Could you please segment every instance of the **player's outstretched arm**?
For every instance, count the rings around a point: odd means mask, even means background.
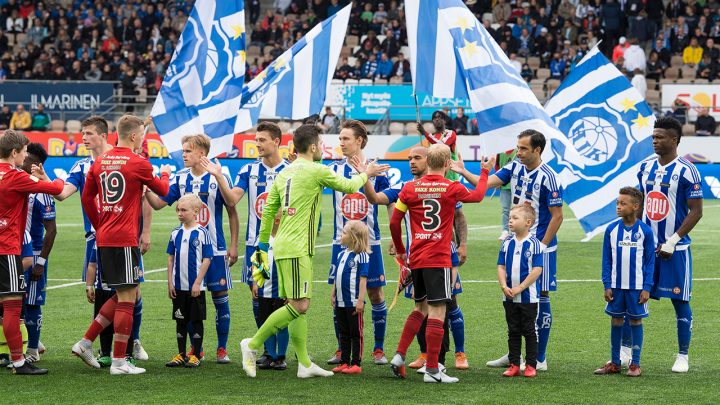
[[[172,170],[169,165],[162,165],[160,168],[160,178],[154,176],[152,167],[147,160],[142,160],[140,164],[142,165],[139,174],[143,184],[159,196],[164,196],[168,194],[169,190],[169,177]]]
[[[366,197],[371,204],[382,205],[390,205],[390,202],[387,196],[383,193],[377,193],[374,188],[370,180],[369,180],[364,183],[363,189]],[[392,211],[389,211],[389,216],[390,216]]]
[[[145,193],[146,202],[147,201],[149,205],[149,206],[153,208],[155,210],[159,210],[163,208],[168,205],[166,202],[154,193],[151,191],[149,191]]]
[[[451,161],[451,170],[459,174],[465,178],[473,187],[477,187],[481,177],[472,173],[465,168],[464,161],[460,153],[457,153],[458,159],[457,161]],[[487,184],[487,188],[495,188],[503,186],[506,183],[501,180],[498,176],[494,175],[488,177]],[[492,167],[488,169],[492,171]],[[493,156],[493,163],[495,158]]]
[[[98,194],[98,186],[95,174],[93,168],[98,166],[93,165],[87,175],[86,182],[81,197],[82,206],[87,217],[94,229],[97,230],[99,226],[99,217],[98,208],[96,202],[96,197]]]
[[[12,179],[13,189],[21,192],[50,194],[54,196],[59,194],[63,191],[64,183],[61,179],[56,179],[51,182],[42,169],[42,165],[39,166],[39,170],[35,170],[37,166],[33,165],[32,176],[23,171],[10,172],[5,176],[8,177],[12,173],[13,178]]]
[[[54,197],[56,201],[62,201],[73,195],[78,190],[76,186],[75,185],[68,182],[67,181],[64,185],[63,190],[62,192]]]
[[[489,171],[494,165],[494,157],[490,158],[483,158],[482,163],[482,168],[479,180],[474,190],[470,192],[463,186],[456,182],[460,194],[456,200],[467,203],[479,202],[483,200],[487,189],[487,186]]]
[[[214,162],[204,156],[201,159],[201,163],[205,169],[215,177],[218,182],[220,191],[227,206],[233,207],[241,200],[245,193],[245,189],[238,187],[232,187],[226,180],[222,172],[222,167],[217,157]]]

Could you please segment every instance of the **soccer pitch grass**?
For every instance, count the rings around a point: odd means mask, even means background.
[[[651,316],[645,321],[645,337],[642,359],[643,377],[632,379],[624,375],[596,376],[592,372],[609,358],[609,318],[604,312],[603,288],[600,280],[601,236],[588,243],[581,243],[582,231],[566,206],[565,221],[559,233],[558,290],[552,296],[554,322],[548,352],[548,372],[539,372],[537,379],[502,378],[500,369],[486,368],[485,361],[496,358],[507,351],[504,315],[496,275],[500,209],[498,197],[464,207],[469,224],[468,261],[461,269],[464,293],[458,297],[465,319],[466,351],[471,367],[468,371],[455,371],[453,354],[448,353],[448,374],[461,378],[459,384],[439,385],[423,384],[421,377],[408,368],[408,380],[395,380],[388,366],[375,366],[370,358],[373,342],[370,305],[366,305],[364,371],[360,376],[338,375],[328,379],[298,380],[295,375],[297,364],[290,344],[287,371],[259,371],[256,379],[247,378],[242,370],[239,340],[255,333],[248,288],[237,281],[230,294],[232,321],[228,351],[233,363],[226,365],[215,364],[214,306],[209,302],[205,332],[206,362],[197,369],[168,369],[163,366],[176,353],[175,328],[165,281],[166,249],[169,232],[177,224],[172,207],[154,213],[151,251],[145,255],[146,281],[142,286],[144,309],[141,339],[151,359],[138,365],[148,369],[142,376],[111,377],[107,369],[92,370],[70,354],[71,345],[81,338],[91,319],[92,307],[85,299],[84,285],[79,282],[84,251],[84,235],[78,197],[57,204],[58,234],[49,262],[48,304],[44,307],[42,341],[48,350],[38,365],[50,369],[49,375],[38,377],[11,376],[9,372],[0,375],[3,402],[42,403],[198,403],[213,402],[334,403],[357,400],[363,403],[415,402],[420,403],[600,403],[615,402],[716,403],[720,397],[716,382],[720,367],[720,353],[714,340],[720,332],[720,311],[716,302],[720,280],[712,264],[720,222],[720,203],[706,200],[704,217],[693,232],[694,284],[693,298],[694,332],[690,352],[690,373],[681,376],[670,371],[677,349],[675,318],[670,300],[650,301]],[[314,296],[309,314],[309,354],[323,367],[336,348],[332,321],[329,286],[325,282],[329,266],[332,225],[331,197],[325,196],[323,203],[323,224],[315,257]],[[396,308],[389,313],[385,350],[391,358],[412,302],[401,297]],[[385,256],[386,274],[391,281],[385,289],[388,306],[396,287],[397,269],[392,258]],[[380,219],[385,251],[389,235],[386,210],[381,210]],[[246,201],[239,203],[242,241],[245,236]],[[407,355],[410,362],[419,354],[414,342]],[[239,277],[239,263],[232,268],[235,280]]]

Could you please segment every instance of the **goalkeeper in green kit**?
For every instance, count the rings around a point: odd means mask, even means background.
[[[302,125],[294,131],[293,142],[298,158],[278,174],[269,192],[262,215],[258,249],[253,260],[253,277],[260,287],[267,275],[269,239],[274,220],[280,212],[280,224],[274,240],[274,260],[278,275],[279,296],[288,299],[288,303],[271,314],[253,337],[241,340],[243,368],[248,376],[255,377],[257,352],[268,337],[287,327],[298,359],[298,378],[331,377],[333,372],[322,369],[310,361],[307,350],[308,325],[306,315],[312,294],[313,269],[312,264],[321,205],[323,187],[351,194],[361,188],[368,179],[388,170],[390,166],[370,163],[363,172],[349,179],[337,175],[329,168],[317,162],[321,160],[323,150],[319,127],[312,125]],[[357,167],[361,167],[359,160],[353,163]]]

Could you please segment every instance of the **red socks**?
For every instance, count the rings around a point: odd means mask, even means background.
[[[121,302],[117,304],[114,320],[114,336],[113,359],[125,359],[128,342],[131,332],[133,321],[134,302]]]
[[[11,354],[12,361],[15,362],[23,360],[23,348],[22,335],[20,329],[20,315],[22,308],[22,302],[21,298],[16,300],[7,300],[2,303],[4,309],[2,326],[7,344]]]
[[[441,320],[429,318],[427,322],[426,331],[427,357],[426,368],[428,369],[438,369],[438,359],[444,334],[444,322]]]
[[[408,348],[414,339],[421,327],[425,317],[425,315],[421,312],[414,310],[408,317],[404,326],[398,345],[397,352],[404,356]]]
[[[114,295],[111,299],[106,302],[101,308],[96,318],[95,318],[86,332],[84,338],[90,341],[94,341],[101,332],[109,325],[113,323],[114,318],[118,301],[117,295]]]

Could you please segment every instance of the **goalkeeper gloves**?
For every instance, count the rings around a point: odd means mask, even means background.
[[[269,263],[268,254],[269,244],[267,243],[260,242],[251,261],[252,273],[252,278],[258,287],[262,287],[264,284],[266,279],[270,279],[269,268]]]

